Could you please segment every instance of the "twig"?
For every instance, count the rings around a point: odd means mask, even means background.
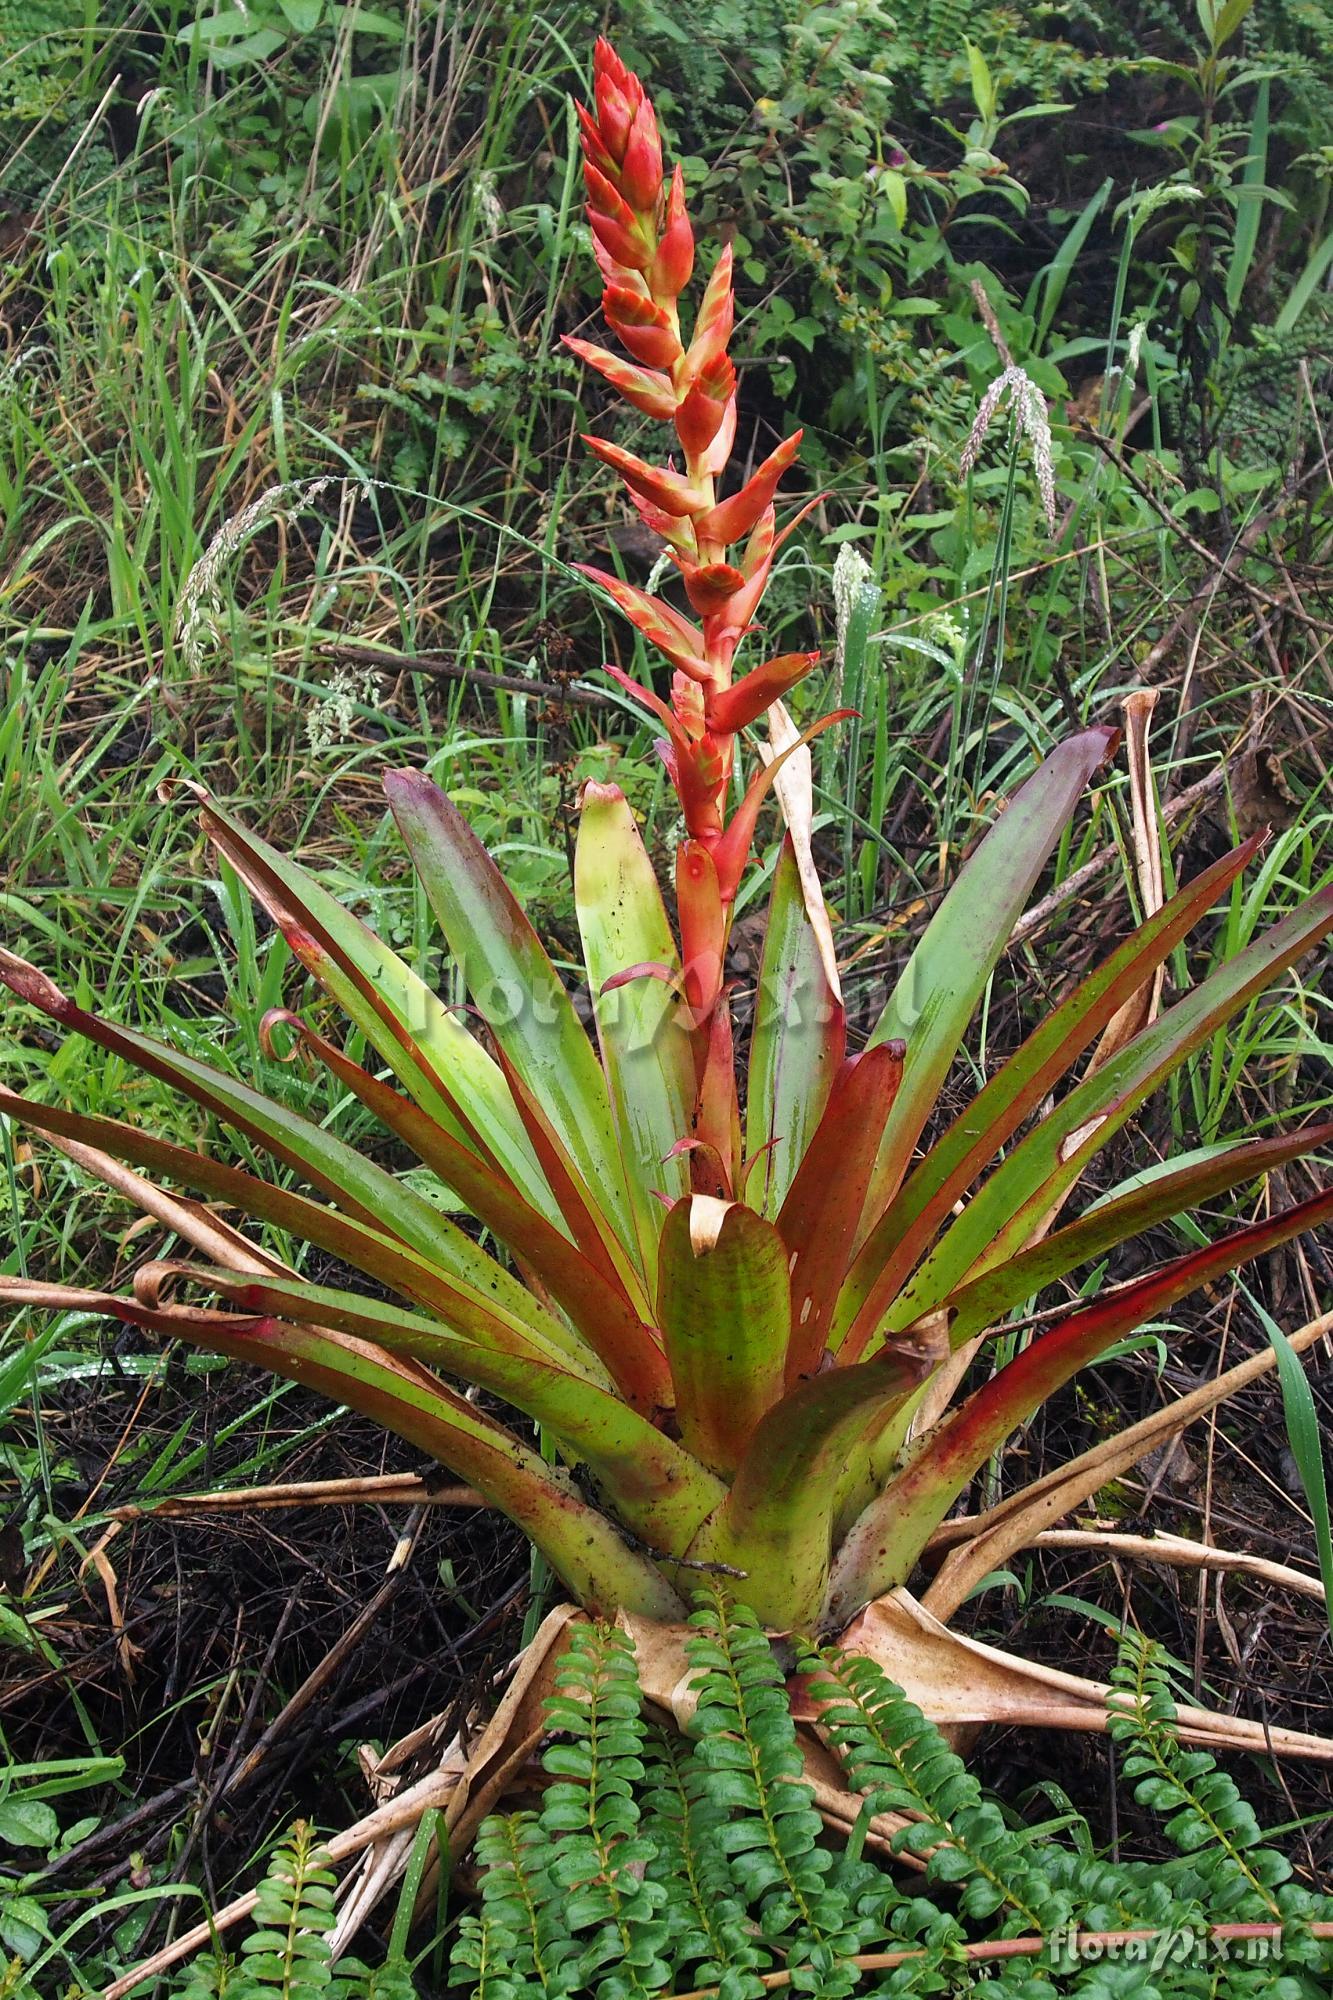
[[[458,1484],[433,1488],[417,1474],[405,1473],[388,1475],[338,1478],[262,1486],[250,1489],[170,1496],[157,1502],[127,1504],[108,1511],[107,1519],[121,1525],[152,1517],[165,1518],[319,1505],[403,1504],[485,1509],[489,1504],[476,1489]]]
[[[1056,1934],[1057,1949],[1068,1954],[1073,1966],[1086,1957],[1090,1961],[1137,1944],[1150,1944],[1175,1934],[1153,1929],[1095,1932],[1070,1929]],[[1023,1957],[1040,1957],[1053,1941],[1044,1935],[971,1942],[950,1955],[974,1964]],[[1232,1923],[1201,1926],[1199,1935],[1215,1945],[1264,1940],[1280,1944],[1287,1927],[1280,1923]],[[887,1952],[858,1954],[843,1962],[861,1971],[887,1970],[927,1959],[933,1954],[928,1946]],[[787,1987],[796,1975],[790,1969],[759,1975],[761,1985],[769,1992]],[[663,2000],[716,2000],[720,1988],[711,1986],[665,1996]],[[1301,1926],[1302,1933],[1321,1940],[1333,1938],[1333,1922],[1316,1922]]]
[[[1099,850],[1021,918],[1010,937],[1010,948],[1024,941],[1047,922],[1066,903],[1078,895],[1101,871],[1107,864],[1119,857],[1120,849],[1113,842]],[[1230,775],[1230,767],[1223,763],[1216,766],[1202,779],[1163,806],[1163,819],[1171,824],[1222,786]]]
[[[1230,557],[1220,557],[1186,528],[1151,488],[1130,466],[1111,440],[1089,426],[1079,426],[1076,435],[1100,449],[1131,487],[1146,501],[1179,539],[1212,568],[1233,575],[1237,586],[1253,599],[1322,633],[1333,634],[1333,625],[1309,612],[1300,604],[1274,595],[1249,579],[1229,570]]]
[[[391,650],[330,641],[319,648],[322,656],[372,666],[389,675],[413,673],[468,683],[487,690],[537,696],[544,699],[574,705],[604,707],[617,704],[610,690],[604,692],[578,683],[564,684],[481,669],[459,660],[410,655]]]

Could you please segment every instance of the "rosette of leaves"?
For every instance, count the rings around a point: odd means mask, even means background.
[[[936,1131],[942,1089],[1017,918],[1115,737],[1093,727],[1058,745],[1009,802],[936,911],[863,1049],[852,1049],[801,799],[802,746],[779,704],[808,655],[741,668],[775,543],[774,493],[797,440],[781,445],[737,493],[719,498],[736,423],[726,263],[714,270],[690,341],[679,316],[694,257],[678,176],[666,181],[650,103],[603,43],[594,112],[583,114],[593,221],[615,325],[634,360],[583,351],[639,408],[676,428],[684,470],[600,446],[676,559],[695,619],[622,583],[613,595],[673,668],[669,701],[647,689],[685,812],[674,923],[637,824],[616,787],[591,783],[582,798],[574,883],[593,1034],[504,879],[452,802],[418,770],[386,775],[387,804],[472,1001],[461,1014],[309,873],[203,794],[202,830],[269,915],[324,998],[318,1020],[283,1009],[262,1024],[328,1072],[420,1164],[408,1178],[235,1076],[65,995],[41,969],[0,952],[0,980],[25,1007],[182,1093],[269,1169],[6,1090],[0,1105],[134,1200],[196,1254],[142,1267],[125,1295],[4,1277],[0,1297],[13,1306],[91,1308],[294,1379],[373,1417],[469,1483],[520,1526],[582,1605],[674,1619],[702,1564],[770,1628],[832,1629],[912,1575],[924,1548],[979,1468],[1075,1374],[1193,1291],[1333,1214],[1327,1193],[1232,1233],[1042,1325],[966,1402],[948,1406],[958,1358],[1044,1289],[1166,1218],[1256,1179],[1328,1141],[1328,1125],[1233,1141],[1051,1228],[1088,1164],[1180,1066],[1333,926],[1333,888],[1320,892],[1158,1013],[1139,999],[1256,853],[1249,841],[1185,885],[1060,999],[957,1117]],[[754,828],[769,788],[778,790],[790,828],[773,881],[754,1021],[741,1074],[721,966]],[[773,748],[728,819],[741,732],[768,712]],[[329,1280],[314,1283],[268,1249],[265,1228],[319,1252]],[[425,1174],[482,1227],[486,1240],[420,1191]]]

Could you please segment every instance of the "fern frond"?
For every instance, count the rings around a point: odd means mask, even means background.
[[[659,1730],[649,1735],[644,1811],[654,1830],[656,1851],[647,1872],[666,1889],[672,1925],[672,1956],[677,1979],[688,1966],[693,1985],[708,1985],[729,1979],[728,2000],[757,2000],[764,1988],[756,1975],[774,1962],[747,1916],[745,1901],[737,1893],[719,1833],[731,1814],[710,1796],[707,1779],[693,1752],[687,1754],[679,1740]]]
[[[868,1811],[904,1814],[914,1823],[894,1838],[897,1850],[928,1856],[928,1880],[961,1886],[960,1909],[965,1916],[984,1917],[1005,1909],[1008,1931],[1046,1931],[1068,1922],[1071,1898],[1050,1881],[1030,1840],[1010,1828],[996,1805],[982,1797],[980,1785],[934,1727],[874,1661],[830,1650],[813,1658],[812,1694],[831,1703],[820,1719],[845,1766],[853,1788],[866,1796]]]
[[[1281,1909],[1271,1890],[1288,1879],[1292,1869],[1283,1855],[1266,1846],[1254,1811],[1206,1750],[1186,1750],[1175,1733],[1176,1711],[1159,1650],[1137,1635],[1126,1632],[1111,1680],[1127,1697],[1125,1708],[1111,1714],[1108,1728],[1121,1753],[1121,1767],[1139,1802],[1164,1817],[1164,1833],[1182,1855],[1207,1858],[1209,1900],[1214,1916],[1278,1918]]]
[[[335,1878],[326,1853],[308,1823],[299,1820],[271,1857],[266,1875],[257,1892],[256,1927],[241,1944],[247,2000],[253,1992],[279,2000],[322,2000],[333,1980],[332,1956],[328,1934],[334,1929],[333,1890]]]
[[[764,1935],[770,1939],[791,1933],[828,1978],[839,1950],[850,1942],[846,1898],[826,1880],[833,1856],[818,1844],[822,1827],[804,1771],[783,1677],[768,1640],[749,1607],[728,1604],[716,1587],[700,1593],[686,1650],[695,1675],[696,1710],[690,1726],[704,1796],[730,1817],[716,1830],[738,1888],[758,1909]]]
[[[591,1932],[577,1959],[580,1983],[593,1984],[603,2000],[654,1993],[670,1981],[670,1967],[662,1954],[671,1928],[660,1914],[666,1891],[646,1875],[655,1844],[641,1833],[636,1787],[644,1780],[642,1699],[631,1640],[615,1626],[573,1627],[569,1650],[556,1674],[556,1693],[548,1702],[548,1719],[563,1736],[544,1753],[545,1769],[558,1780],[547,1789],[540,1814],[541,1831],[552,1846],[546,1872],[560,1899],[563,1922],[573,1936]]]

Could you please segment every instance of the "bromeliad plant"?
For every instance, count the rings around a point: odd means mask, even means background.
[[[586,787],[573,884],[595,1022],[595,1046],[528,920],[454,804],[420,771],[387,774],[387,801],[472,999],[470,1017],[447,1009],[427,981],[291,861],[202,794],[203,827],[368,1051],[367,1060],[295,1012],[267,1017],[262,1032],[321,1065],[483,1226],[487,1248],[404,1175],[231,1075],[73,1001],[32,965],[0,953],[0,978],[22,1002],[186,1095],[275,1164],[267,1177],[122,1123],[3,1092],[0,1104],[140,1204],[202,1258],[150,1265],[126,1297],[5,1278],[0,1296],[16,1304],[90,1307],[289,1376],[382,1421],[518,1522],[582,1605],[669,1620],[703,1566],[773,1628],[833,1629],[911,1575],[971,1478],[1064,1382],[1190,1292],[1333,1214],[1330,1194],[1241,1229],[1049,1323],[957,1408],[946,1407],[961,1356],[1047,1287],[1130,1236],[1326,1143],[1330,1126],[1235,1142],[1051,1227],[1088,1163],[1174,1070],[1333,926],[1333,888],[1313,898],[1160,1013],[1144,1002],[1171,953],[1238,879],[1257,846],[1250,840],[1181,889],[1054,1006],[957,1119],[922,1146],[966,1028],[1028,896],[1115,738],[1095,727],[1059,745],[1010,802],[934,915],[866,1047],[851,1051],[830,933],[809,850],[809,756],[780,702],[814,657],[787,654],[736,674],[778,546],[774,491],[800,440],[786,439],[736,492],[723,490],[736,426],[730,257],[717,258],[687,340],[680,313],[695,254],[679,169],[666,181],[654,112],[638,81],[599,43],[593,110],[581,112],[592,237],[606,281],[605,317],[631,358],[572,344],[639,412],[674,429],[681,461],[663,466],[593,439],[679,571],[689,612],[609,575],[593,575],[671,668],[670,697],[634,690],[659,719],[686,830],[676,860],[677,935],[637,825],[615,786]],[[769,788],[789,823],[775,872],[744,1086],[737,1077],[724,966],[731,915]],[[312,1283],[220,1217],[222,1210],[304,1242],[358,1275],[356,1284]],[[769,753],[731,809],[740,733],[767,715]],[[1033,1518],[1059,1515],[1047,1489]]]

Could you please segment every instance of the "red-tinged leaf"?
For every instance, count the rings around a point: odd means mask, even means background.
[[[408,1100],[363,1069],[297,1017],[286,1017],[304,1047],[330,1070],[386,1128],[397,1133],[446,1185],[456,1189],[473,1213],[507,1246],[520,1264],[533,1271],[600,1358],[628,1401],[647,1413],[669,1402],[669,1387],[660,1351],[641,1315],[644,1302],[606,1255],[591,1256],[527,1206],[507,1182],[475,1161]]]
[[[725,1563],[745,1572],[732,1588],[771,1627],[809,1631],[820,1619],[828,1593],[834,1509],[843,1466],[868,1431],[881,1425],[917,1388],[922,1374],[912,1358],[888,1353],[854,1368],[834,1368],[791,1389],[761,1420],[734,1477],[727,1499],[700,1531],[689,1552],[692,1561]]]
[[[643,1243],[636,1241],[632,1258],[622,1247],[609,1219],[599,1210],[579,1172],[543,1110],[497,1042],[497,1054],[523,1123],[570,1236],[603,1281],[641,1312],[652,1292],[643,1289],[646,1278]]]
[[[638,107],[630,128],[621,165],[621,186],[631,207],[643,215],[655,212],[662,191],[663,165],[661,142],[651,102],[646,96]]]
[[[700,494],[691,481],[668,468],[654,467],[622,448],[584,433],[581,440],[595,456],[619,473],[631,490],[673,517],[693,517],[705,512],[709,504],[706,496]]]
[[[607,1085],[591,1044],[560,979],[503,877],[457,808],[423,773],[399,770],[385,775],[385,793],[425,890],[478,1011],[554,1127],[627,1249],[633,1244],[628,1192],[621,1166]]]
[[[1159,1317],[1192,1292],[1333,1217],[1333,1193],[1326,1193],[1179,1259],[1144,1278],[1115,1291],[1041,1335],[933,1431],[909,1464],[865,1511],[848,1535],[839,1558],[871,1597],[907,1580],[928,1538],[979,1468],[1075,1374],[1150,1319]]]
[[[1037,1228],[1085,1169],[1089,1160],[1181,1063],[1333,927],[1333,886],[1313,896],[1220,967],[1067,1094],[1005,1157],[901,1292],[886,1320],[890,1328],[905,1326],[943,1301],[966,1279],[977,1278],[1026,1248]]]
[[[465,1480],[520,1527],[582,1604],[608,1614],[637,1604],[645,1615],[666,1618],[682,1615],[680,1602],[647,1557],[630,1549],[605,1516],[582,1500],[565,1477],[512,1433],[411,1363],[398,1361],[366,1343],[275,1320],[249,1322],[251,1333],[236,1331],[236,1315],[181,1307],[155,1308],[114,1295],[0,1277],[0,1300],[36,1309],[96,1311],[237,1359],[303,1384],[380,1424]]]
[[[688,286],[693,270],[695,245],[693,231],[685,207],[683,169],[678,162],[674,169],[667,200],[666,214],[657,250],[648,274],[648,282],[653,295],[660,299],[675,299]]]
[[[846,1058],[836,1076],[822,1116],[797,1169],[776,1224],[789,1255],[792,1332],[786,1369],[789,1384],[815,1372],[824,1356],[833,1309],[850,1258],[882,1132],[901,1081],[904,1052],[902,1043],[885,1043]]]
[[[945,1305],[953,1316],[949,1335],[955,1347],[999,1324],[1007,1313],[1048,1285],[1118,1245],[1214,1197],[1245,1186],[1292,1161],[1333,1144],[1333,1121],[1310,1125],[1292,1133],[1226,1144],[1208,1150],[1212,1157],[1191,1159],[1148,1176],[1143,1183],[1099,1204],[1079,1218],[952,1295]]]
[[[867,1236],[843,1291],[835,1323],[835,1345],[851,1360],[863,1353],[915,1264],[975,1178],[1092,1043],[1153,967],[1163,962],[1244,868],[1260,844],[1256,838],[1214,864],[1188,884],[1162,911],[1146,921],[1055,1007],[987,1084],[964,1113],[935,1144]]]
[[[667,729],[672,740],[684,740],[681,734],[678,719],[668,704],[652,690],[639,683],[615,664],[607,662],[601,670],[611,676],[621,687],[659,719]]]
[[[735,733],[757,721],[766,711],[812,671],[822,655],[817,651],[808,653],[791,653],[776,657],[752,669],[730,687],[708,692],[706,710],[710,728],[718,732]]]
[[[778,481],[797,457],[803,433],[799,430],[779,444],[738,493],[705,512],[696,509],[695,529],[700,542],[722,548],[748,535],[773,500]]]
[[[917,945],[873,1034],[872,1041],[904,1040],[908,1050],[904,1080],[883,1140],[868,1202],[867,1223],[876,1221],[896,1193],[986,985],[1045,862],[1057,844],[1085,787],[1115,746],[1116,730],[1098,726],[1062,742],[1024,785],[966,863]]]
[[[636,229],[628,228],[590,204],[585,211],[594,238],[606,253],[614,269],[642,273],[649,268],[653,254]],[[654,350],[651,365],[660,365],[660,355]],[[637,347],[631,351],[639,352]]]
[[[727,927],[713,856],[701,842],[688,839],[678,847],[676,875],[677,904],[681,938],[681,959],[686,999],[695,1024],[707,1021],[721,990]]]
[[[244,1133],[338,1204],[339,1209],[361,1222],[394,1235],[428,1259],[439,1260],[447,1271],[457,1268],[458,1243],[471,1247],[462,1231],[431,1204],[356,1149],[231,1076],[122,1025],[91,1014],[69,999],[43,972],[0,949],[0,983],[68,1029],[82,1035],[142,1071],[182,1090],[191,1100]]]
[[[597,1030],[639,1236],[641,1265],[655,1288],[661,1216],[657,1195],[679,1198],[689,1184],[685,1165],[667,1160],[676,1142],[692,1128],[696,1070],[690,1036],[680,1017],[683,980],[675,941],[654,871],[628,803],[617,787],[590,783],[583,790],[575,855],[575,903]]]
[[[693,459],[705,453],[716,437],[725,418],[727,407],[735,393],[734,369],[728,357],[722,356],[718,363],[700,375],[677,406],[674,418],[678,437],[687,456]]]
[[[591,565],[577,564],[575,568],[609,595],[640,632],[679,670],[700,683],[711,682],[717,671],[705,656],[704,634],[666,602]]]
[[[742,800],[713,851],[719,886],[724,904],[734,900],[749,857],[760,810],[775,780],[790,758],[830,727],[847,718],[853,711],[840,708],[820,718],[804,730],[786,747],[754,774]]]
[[[730,1199],[735,1193],[740,1170],[740,1125],[730,1005],[725,990],[719,994],[708,1020],[703,1073],[700,1079],[694,1133],[701,1145],[692,1157],[692,1181],[696,1190]],[[721,1169],[721,1186],[714,1184],[714,1162]]]
[[[678,1202],[667,1216],[661,1235],[658,1316],[675,1388],[677,1419],[683,1441],[695,1457],[725,1477],[738,1465],[761,1418],[782,1395],[788,1326],[788,1279],[785,1249],[775,1230],[747,1208],[694,1195]]]
[[[205,793],[199,792],[205,833],[278,926],[297,959],[341,1007],[419,1106],[480,1157],[505,1172],[533,1205],[548,1211],[549,1193],[497,1065],[456,1014],[390,948],[292,860],[272,848]]]
[[[0,1088],[0,1111],[56,1138],[64,1138],[203,1193],[248,1218],[267,1222],[327,1253],[436,1315],[461,1337],[552,1361],[606,1387],[611,1379],[586,1343],[562,1320],[545,1310],[529,1290],[445,1217],[426,1256],[391,1235],[203,1153],[167,1142],[120,1122],[32,1102]]]
[[[715,363],[726,350],[734,322],[734,297],[732,289],[733,254],[731,244],[723,247],[708,281],[696,318],[693,336],[682,373],[683,380],[688,383]]]
[[[741,572],[726,563],[697,565],[678,553],[672,552],[684,579],[686,594],[693,609],[703,618],[715,616],[727,605],[734,593],[744,587],[745,580]]]
[[[784,840],[773,882],[756,998],[746,1095],[746,1199],[770,1220],[777,1215],[821,1117],[845,1049],[845,1017],[842,1005],[829,986],[819,942],[808,916],[790,837]]]
[[[493,1350],[455,1338],[432,1322],[354,1293],[286,1278],[252,1276],[190,1265],[188,1275],[249,1312],[347,1333],[397,1355],[489,1390],[545,1427],[602,1482],[615,1515],[656,1550],[678,1557],[725,1494],[717,1479],[691,1454],[613,1394],[552,1363]]]
[[[563,335],[563,343],[586,364],[603,376],[636,410],[659,421],[670,421],[675,414],[676,396],[668,375],[630,363],[601,347],[571,335]]]

